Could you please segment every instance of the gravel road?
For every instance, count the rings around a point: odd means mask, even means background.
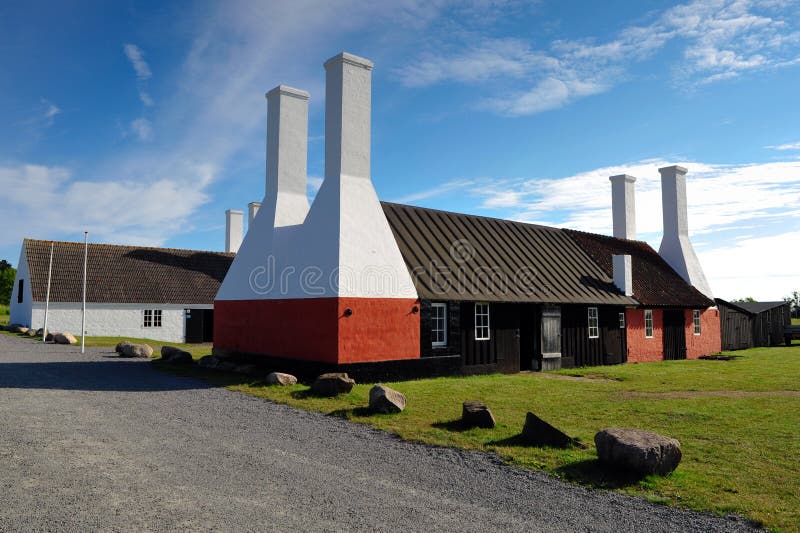
[[[90,349],[82,356],[76,347],[44,346],[29,340],[0,335],[0,530],[316,530],[593,531],[750,531],[747,522],[653,505],[642,499],[578,488],[541,474],[504,466],[493,455],[406,443],[390,435],[332,417],[293,409],[154,370],[147,361],[116,359],[108,350]]]

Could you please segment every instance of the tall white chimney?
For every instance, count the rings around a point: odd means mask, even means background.
[[[686,188],[686,179],[687,169],[679,166],[671,166],[658,169],[661,175],[663,224],[663,236],[659,251],[661,256],[682,278],[708,297],[713,299],[713,295],[698,259],[689,238],[688,229],[688,218]]]
[[[262,204],[261,202],[250,202],[248,205],[248,231],[252,225],[255,218]]]
[[[612,176],[608,179],[612,182],[612,206],[613,228],[613,236],[616,238],[632,240],[636,239],[635,210],[635,185],[636,177],[623,174]]]
[[[237,253],[243,238],[243,211],[237,210],[226,210],[226,234],[225,251],[229,253]]]
[[[633,296],[632,275],[632,259],[630,255],[612,255],[613,265],[613,283],[627,296]]]
[[[341,53],[325,62],[326,76],[325,149],[325,179],[337,180],[342,176],[365,178],[370,179],[371,89],[371,72],[374,64],[369,60],[346,53]]]
[[[281,85],[266,93],[268,103],[267,126],[267,159],[265,208],[270,210],[270,216],[275,227],[279,227],[302,224],[309,210],[306,186],[307,177],[308,102],[309,96],[308,92]]]

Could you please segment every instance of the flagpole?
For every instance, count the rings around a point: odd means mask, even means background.
[[[53,256],[54,244],[51,240],[51,243],[49,265],[47,286],[46,297],[46,304],[45,308],[43,330],[42,339],[42,343],[46,343],[47,331],[48,316],[50,295],[51,288],[52,272]]]
[[[81,354],[85,353],[85,342],[86,330],[85,326],[86,318],[86,302],[87,280],[88,247],[88,231],[85,231],[84,261],[83,280],[82,318],[81,335]]]

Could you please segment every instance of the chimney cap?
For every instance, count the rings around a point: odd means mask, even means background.
[[[262,202],[253,201],[248,203],[248,206],[259,206],[259,208],[262,204]]]
[[[266,93],[265,97],[268,99],[273,96],[277,95],[281,95],[290,96],[301,99],[306,100],[310,99],[310,94],[308,92],[285,85],[279,85]]]
[[[242,214],[243,216],[243,212],[242,210],[228,209],[227,211],[226,209],[226,214]]]
[[[374,66],[373,62],[369,60],[346,52],[343,52],[329,59],[323,64],[326,69],[332,65],[340,62],[362,67],[368,70],[372,70]]]
[[[629,183],[633,183],[636,181],[636,177],[629,175],[625,174],[622,174],[618,175],[610,176],[609,179],[612,182],[623,181]]]
[[[684,175],[688,173],[688,170],[685,168],[677,165],[668,166],[664,167],[658,169],[659,173],[664,174],[674,173],[677,174],[682,174]]]

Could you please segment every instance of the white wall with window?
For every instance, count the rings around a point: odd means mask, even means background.
[[[701,335],[701,312],[698,310],[693,310],[693,322],[694,332],[693,330],[694,335]]]
[[[654,334],[653,315],[653,310],[644,310],[645,334],[645,338],[653,338]]]
[[[599,322],[598,307],[588,307],[588,335],[590,339],[594,339],[599,338]]]
[[[475,340],[490,340],[490,307],[489,303],[476,303],[474,308],[475,314],[474,320],[475,326]]]
[[[447,346],[447,303],[431,303],[431,343],[432,347],[442,347]]]

